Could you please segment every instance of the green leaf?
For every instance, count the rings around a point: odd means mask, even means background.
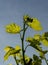
[[[38,45],[34,43],[30,43],[30,46],[34,48],[39,51],[42,51],[42,48]]]
[[[4,56],[4,60],[7,60],[10,55],[12,55],[16,54],[20,52],[20,48],[19,50],[12,49],[8,51]]]
[[[41,44],[38,40],[33,39],[32,44],[38,45],[42,45]]]
[[[33,57],[34,61],[36,61],[40,58],[34,54]]]
[[[34,62],[33,60],[34,65],[41,65],[42,61],[41,60],[38,56],[34,54],[33,57]]]
[[[44,37],[48,37],[48,32],[45,32],[44,35]]]
[[[37,61],[37,63],[36,61],[34,65],[41,65],[41,63]]]

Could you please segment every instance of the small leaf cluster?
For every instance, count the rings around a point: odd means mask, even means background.
[[[6,53],[4,56],[4,60],[8,60],[9,56],[13,56],[14,59],[17,65],[21,65],[19,64],[24,65],[42,65],[42,60],[44,59],[47,65],[48,65],[48,62],[45,56],[46,53],[48,53],[48,50],[43,50],[41,46],[41,45],[48,46],[48,32],[44,32],[42,35],[38,34],[36,34],[32,37],[29,37],[29,36],[25,39],[27,40],[23,39],[25,38],[25,34],[27,30],[29,27],[34,30],[37,31],[41,31],[43,29],[40,22],[37,18],[33,18],[27,15],[26,15],[22,17],[24,18],[23,19],[24,23],[23,21],[23,27],[22,28],[18,25],[15,23],[13,23],[6,25],[6,32],[12,34],[19,34],[20,36],[21,43],[21,47],[16,45],[16,47],[14,48],[10,46],[5,47],[5,49],[4,49]],[[39,51],[39,56],[35,54],[34,53],[32,58],[30,58],[29,55],[28,57],[26,53],[25,55],[26,50],[29,46],[36,50],[38,53]],[[24,42],[25,40],[28,44],[29,43],[24,49],[24,46],[25,42]]]

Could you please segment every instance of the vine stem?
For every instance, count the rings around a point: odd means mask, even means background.
[[[29,44],[25,47],[25,52],[27,48],[27,47],[31,45]]]
[[[48,65],[46,58],[44,58],[45,61],[47,65]]]
[[[14,54],[14,59],[17,65],[19,65],[17,61],[16,56]]]
[[[23,29],[19,32],[21,32],[23,31],[23,33],[21,37],[21,33],[20,34],[20,36],[22,44],[22,53],[23,57],[24,65],[26,65],[25,58],[25,52],[24,47],[24,43],[25,31],[26,31],[28,27],[29,26],[25,27],[25,23],[23,23]]]
[[[25,59],[24,48],[24,42],[25,30],[26,32],[25,27],[25,22],[23,25],[23,35],[21,41],[22,39],[22,51],[23,57],[24,65],[27,63],[25,63]]]

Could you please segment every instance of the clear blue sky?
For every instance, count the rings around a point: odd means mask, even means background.
[[[3,50],[6,45],[9,45],[14,47],[16,45],[20,45],[21,46],[20,40],[18,39],[20,39],[19,36],[20,35],[11,35],[6,33],[5,31],[5,27],[4,26],[13,22],[14,22],[20,25],[21,27],[22,25],[23,19],[23,15],[28,14],[29,16],[38,18],[40,20],[43,27],[44,28],[43,31],[39,32],[40,33],[42,34],[43,32],[48,31],[48,0],[0,0],[0,65],[8,65],[6,64],[11,63],[15,64],[14,61],[14,59],[10,57],[10,59],[8,61],[4,62],[3,58],[4,54],[4,50]],[[27,32],[26,36],[36,34],[34,33],[39,33],[37,32],[36,32],[33,30],[31,31],[27,31]],[[27,52],[29,56],[33,56],[30,54],[28,53],[36,53],[33,48],[32,50],[28,49],[27,51]],[[45,62],[41,65],[46,65]],[[29,33],[29,34],[28,35],[28,33]],[[25,43],[25,45],[26,45],[26,44]],[[46,48],[45,47],[45,49],[46,49]],[[29,50],[31,51],[28,51]],[[47,57],[48,59],[48,56]]]

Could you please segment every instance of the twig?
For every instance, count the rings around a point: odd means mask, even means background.
[[[19,65],[17,61],[16,56],[14,54],[14,59],[17,65]]]
[[[25,47],[25,52],[27,48],[27,47],[31,45],[29,44]]]

